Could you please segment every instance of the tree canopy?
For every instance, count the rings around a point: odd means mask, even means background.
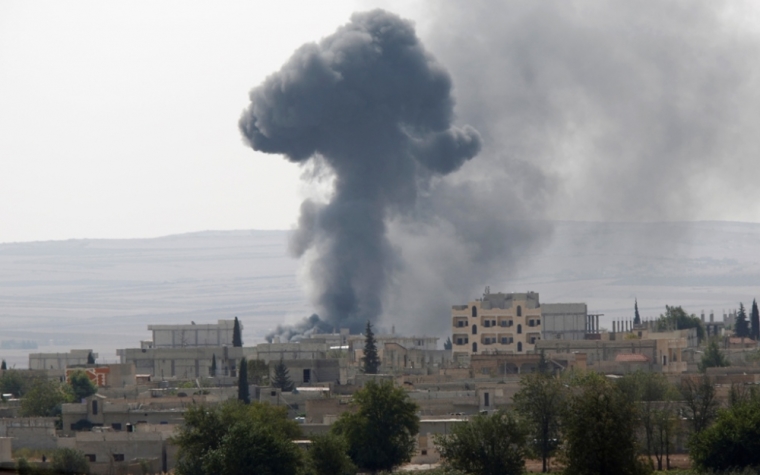
[[[237,316],[234,318],[233,337],[233,347],[242,347],[243,345],[240,323]]]
[[[513,398],[516,410],[526,421],[529,434],[534,443],[531,447],[536,455],[542,459],[542,472],[548,472],[548,461],[558,446],[560,416],[564,406],[565,398],[564,386],[560,380],[544,372],[525,375],[520,381],[520,388]]]
[[[331,434],[313,437],[308,452],[308,467],[313,475],[352,475],[356,473],[357,469],[347,454],[348,446],[344,438]]]
[[[699,341],[703,340],[705,336],[705,331],[700,318],[693,314],[689,315],[681,306],[666,306],[666,312],[660,316],[656,322],[657,329],[661,331],[674,330],[679,330],[692,328],[696,328]]]
[[[330,430],[333,434],[344,437],[348,444],[348,454],[359,468],[374,472],[384,470],[389,471],[401,464],[409,461],[415,449],[415,437],[419,430],[419,419],[417,415],[417,405],[412,402],[404,389],[396,387],[390,382],[378,382],[370,381],[363,388],[355,393],[353,397],[354,412],[343,413]]]
[[[274,372],[274,376],[272,380],[272,386],[286,392],[292,391],[295,386],[291,380],[289,374],[289,370],[282,359],[275,365]]]
[[[97,387],[83,370],[77,370],[69,375],[69,383],[73,396],[73,401],[80,401],[96,393],[97,393]]]
[[[90,472],[89,461],[81,451],[69,448],[61,448],[54,451],[52,458],[51,467],[52,472],[56,474],[79,475],[89,475]]]
[[[648,466],[637,459],[638,445],[636,438],[637,416],[636,406],[621,389],[600,375],[593,373],[587,373],[573,382],[573,388],[561,420],[564,438],[565,475],[636,475],[649,472]]]
[[[25,417],[31,417],[35,416],[44,417],[58,416],[61,412],[61,404],[73,401],[73,395],[68,385],[55,382],[41,378],[35,380],[23,396],[21,402],[21,415]]]
[[[453,426],[449,434],[437,436],[435,442],[442,457],[447,465],[472,475],[520,475],[525,471],[526,445],[526,431],[509,412],[497,412],[490,415],[481,414],[474,417],[468,422],[459,423]]]
[[[235,452],[233,448],[238,447],[235,436],[268,448],[277,447],[277,454],[287,458],[296,453],[283,449],[282,441],[289,441],[302,436],[299,426],[294,421],[287,419],[287,408],[256,402],[246,405],[234,399],[214,407],[199,405],[191,406],[184,414],[184,423],[177,436],[173,439],[179,450],[176,470],[179,475],[210,475],[223,472],[247,465],[250,461],[244,458],[245,453],[239,453],[240,460],[234,460]],[[258,466],[260,471],[250,473],[286,473],[278,471],[279,463],[284,467],[290,467],[292,460],[267,459],[268,472],[263,466]],[[257,446],[246,449],[259,453]],[[272,437],[282,439],[272,441]]]
[[[740,302],[740,307],[738,312],[736,318],[734,329],[735,336],[743,338],[747,338],[751,336],[750,331],[749,323],[744,305]]]
[[[709,343],[703,355],[699,364],[699,370],[704,372],[707,368],[714,367],[725,367],[730,366],[730,363],[726,357],[721,351],[716,338],[712,338]]]
[[[363,363],[363,371],[367,374],[377,374],[379,369],[380,364],[376,342],[372,328],[371,322],[367,321],[365,333],[364,355],[362,359]]]
[[[238,378],[238,400],[246,404],[250,404],[250,398],[248,380],[248,365],[245,357],[242,357],[240,364],[240,368]]]
[[[727,409],[720,411],[714,424],[706,428],[692,437],[689,445],[691,458],[696,466],[703,470],[709,470],[720,472],[748,467],[760,467],[760,398],[755,395],[750,398],[733,405]]]

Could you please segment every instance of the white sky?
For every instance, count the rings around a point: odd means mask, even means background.
[[[328,2],[300,1],[256,2],[111,2],[5,1],[0,4],[0,242],[82,238],[135,238],[211,229],[288,229],[294,225],[305,190],[299,179],[301,169],[278,157],[258,154],[243,145],[236,123],[248,101],[247,92],[275,70],[303,43],[318,40],[348,21],[352,12],[379,5],[411,18],[416,17],[414,1],[397,5],[387,2],[332,0]]]
[[[432,26],[425,11],[445,5],[417,0],[243,1],[207,2],[151,1],[6,1],[0,2],[0,242],[85,238],[136,238],[212,229],[289,229],[295,224],[302,199],[316,190],[299,179],[302,169],[278,157],[255,153],[243,144],[236,123],[248,101],[247,92],[279,68],[298,46],[318,40],[348,21],[352,12],[381,6],[415,21],[423,41]],[[745,192],[743,206],[720,206],[716,212],[703,213],[704,219],[760,220],[760,205]],[[750,2],[738,2],[741,11],[731,13],[757,31],[757,8]],[[711,177],[706,175],[698,185],[708,187]]]

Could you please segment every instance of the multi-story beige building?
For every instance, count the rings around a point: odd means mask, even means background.
[[[501,352],[521,353],[533,350],[536,342],[541,338],[542,324],[542,313],[538,293],[533,292],[521,293],[491,293],[487,291],[481,299],[470,302],[466,305],[452,305],[452,348],[454,356]]]

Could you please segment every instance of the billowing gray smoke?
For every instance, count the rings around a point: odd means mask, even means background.
[[[316,256],[308,269],[319,314],[333,325],[361,331],[367,320],[374,320],[381,314],[383,301],[396,270],[402,263],[387,237],[389,219],[413,214],[419,195],[435,177],[449,174],[478,153],[481,144],[479,135],[472,127],[452,127],[453,114],[452,83],[447,71],[422,47],[411,23],[383,10],[352,15],[351,22],[317,44],[307,44],[298,49],[283,67],[250,92],[251,103],[240,119],[240,128],[249,145],[256,151],[284,155],[293,162],[303,163],[312,160],[320,167],[328,167],[335,177],[333,194],[327,205],[306,200],[302,205],[299,226],[292,242],[293,251],[300,257],[311,250]]]

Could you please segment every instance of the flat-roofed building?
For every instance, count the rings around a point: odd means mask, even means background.
[[[86,365],[90,354],[93,359],[97,359],[98,353],[93,353],[91,349],[74,349],[67,353],[33,353],[29,354],[29,369],[34,370],[65,370],[67,367],[77,365]]]
[[[232,346],[234,324],[234,320],[225,320],[221,319],[215,324],[197,324],[193,323],[189,324],[173,325],[149,325],[148,330],[153,332],[152,348],[173,348],[196,347],[211,347]],[[242,322],[240,328],[242,333],[243,327]]]

